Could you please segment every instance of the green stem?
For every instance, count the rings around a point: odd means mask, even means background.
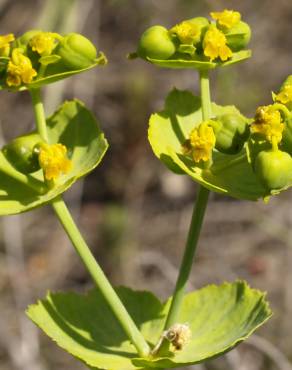
[[[99,265],[95,259],[73,220],[70,213],[60,195],[59,197],[52,201],[52,206],[56,214],[73,245],[75,249],[96,285],[100,290],[128,337],[136,348],[140,357],[148,357],[150,350],[148,345],[132,319],[118,296],[107,279]],[[48,141],[48,137],[44,109],[40,95],[40,90],[31,90],[32,98],[37,126],[38,131],[40,135],[44,140]]]
[[[208,70],[200,71],[200,76],[201,96],[202,112],[203,120],[206,121],[210,119],[212,115],[211,104],[210,88],[209,77],[209,72]]]
[[[145,358],[149,353],[149,347],[122,303],[98,264],[80,233],[71,216],[63,200],[60,197],[52,202],[52,206],[58,218],[71,241],[74,247],[98,288],[99,288],[105,299],[111,308],[116,317],[119,321],[127,335],[135,346],[140,356]]]
[[[165,329],[167,329],[177,322],[178,317],[185,293],[187,284],[191,270],[196,249],[204,217],[210,191],[202,186],[200,186],[196,203],[193,212],[186,245],[184,254],[174,292],[172,301],[165,325]],[[211,118],[211,104],[208,72],[200,72],[201,95],[203,119],[205,121]]]
[[[30,94],[31,94],[34,111],[36,124],[37,125],[37,129],[42,139],[46,142],[48,142],[48,135],[47,131],[45,114],[43,105],[41,97],[40,88],[30,89]]]

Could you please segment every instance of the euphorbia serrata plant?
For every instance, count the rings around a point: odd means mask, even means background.
[[[0,88],[16,92],[26,90],[30,91],[36,120],[36,131],[15,138],[0,151],[1,189],[0,214],[5,215],[24,212],[47,203],[51,205],[96,285],[95,289],[84,296],[73,293],[51,293],[43,300],[28,308],[28,316],[63,348],[90,367],[98,369],[173,368],[199,363],[226,352],[245,339],[272,315],[262,292],[252,289],[243,281],[209,286],[185,295],[185,287],[189,276],[210,190],[224,193],[238,198],[255,200],[285,189],[291,184],[291,121],[292,89],[289,78],[274,96],[274,104],[259,108],[254,119],[247,118],[233,106],[218,106],[210,101],[209,71],[245,60],[251,55],[247,47],[251,34],[249,25],[242,21],[240,13],[229,10],[211,13],[211,21],[204,17],[196,17],[179,23],[169,29],[159,25],[149,28],[141,37],[137,50],[130,58],[139,57],[153,64],[168,68],[189,68],[199,70],[202,97],[195,97],[191,92],[174,90],[167,98],[163,112],[153,115],[150,120],[149,139],[154,152],[173,172],[189,175],[201,184],[191,223],[185,251],[174,294],[163,304],[150,292],[135,292],[127,288],[113,289],[82,237],[60,195],[77,180],[93,170],[102,159],[108,145],[91,112],[78,100],[66,102],[49,118],[45,117],[40,91],[43,86],[106,63],[106,58],[101,52],[98,57],[94,45],[84,36],[74,33],[62,36],[56,33],[32,30],[17,38],[10,34],[0,36]],[[276,177],[280,168],[281,178]]]

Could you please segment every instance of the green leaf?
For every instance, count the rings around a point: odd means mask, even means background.
[[[52,189],[46,189],[46,193],[42,194],[21,183],[4,173],[1,173],[0,182],[0,215],[4,215],[20,213],[45,204],[64,192],[79,178],[84,176],[95,168],[101,161],[107,149],[108,144],[95,119],[91,112],[78,100],[65,102],[51,117],[47,118],[48,134],[50,143],[62,143],[67,147],[70,159],[72,160],[73,166],[72,170],[67,174],[60,177]],[[29,181],[44,186],[43,174],[41,170],[30,175],[25,176],[19,172],[11,165],[0,150],[0,171],[2,169],[16,172],[16,175],[24,176]]]
[[[202,58],[194,59],[193,57],[180,55],[177,59],[160,60],[148,58],[146,59],[151,63],[157,65],[161,67],[169,68],[182,69],[196,69],[200,70],[213,69],[219,67],[223,67],[231,65],[245,60],[251,57],[251,50],[243,50],[232,54],[234,55],[226,62],[213,62],[207,61]]]
[[[182,146],[188,137],[193,128],[202,123],[202,116],[200,99],[188,91],[180,91],[175,89],[167,97],[164,110],[151,116],[150,120],[148,133],[149,141],[155,154],[168,168],[174,172],[187,174],[194,180],[213,191],[226,194],[236,198],[254,200],[267,196],[267,192],[259,182],[252,169],[247,157],[245,148],[239,153],[235,155],[227,155],[214,150],[213,157],[213,165],[208,169],[204,169],[196,165],[194,161],[189,157],[182,154]],[[224,113],[241,113],[233,106],[229,106],[221,107],[212,103],[213,116],[220,115]]]
[[[31,320],[37,325],[62,348],[91,367],[100,369],[119,370],[128,370],[141,367],[150,368],[156,367],[167,368],[186,366],[202,362],[219,355],[231,349],[250,335],[271,316],[271,312],[265,299],[265,295],[261,292],[250,288],[245,282],[239,281],[232,283],[225,283],[219,286],[211,285],[186,295],[182,307],[178,323],[187,323],[192,331],[191,341],[180,351],[173,351],[170,357],[156,358],[137,358],[135,348],[128,340],[100,293],[95,289],[91,291],[85,296],[74,293],[49,293],[47,298],[28,308],[27,313]],[[126,288],[118,288],[117,292],[127,309],[151,347],[154,348],[162,334],[167,312],[170,305],[170,299],[163,305],[150,292],[136,292]]]

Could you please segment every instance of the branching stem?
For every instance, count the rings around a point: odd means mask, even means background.
[[[59,220],[72,243],[81,260],[98,288],[107,302],[115,316],[118,320],[130,340],[136,348],[140,357],[147,357],[150,351],[148,344],[145,340],[115,291],[106,277],[83,238],[61,196],[60,196],[51,202],[53,208]],[[44,108],[42,103],[39,89],[33,89],[31,93],[34,109],[36,122],[38,131],[43,140],[48,142],[48,138],[45,115]]]

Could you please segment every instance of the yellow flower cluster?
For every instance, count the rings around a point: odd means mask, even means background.
[[[39,163],[44,172],[45,180],[55,180],[63,174],[67,173],[71,170],[72,166],[72,162],[68,159],[67,154],[67,147],[57,142],[57,144],[51,144],[53,145],[46,144],[42,144],[40,148],[39,157]]]
[[[266,140],[273,144],[278,144],[282,139],[282,134],[285,126],[284,125],[281,115],[279,111],[274,109],[272,105],[267,106],[262,106],[257,109],[254,122],[251,125],[251,133],[258,133],[264,136]]]
[[[17,48],[13,49],[11,58],[8,64],[7,73],[7,77],[6,81],[8,86],[19,86],[23,83],[28,85],[37,74],[37,72],[33,69],[32,64],[29,58],[23,55],[22,49]]]
[[[209,29],[206,33],[203,43],[204,52],[205,56],[209,57],[212,62],[214,59],[219,58],[223,61],[225,61],[230,58],[233,54],[231,50],[226,44],[227,41],[225,36],[223,32],[222,32],[214,25],[209,28]]]
[[[183,21],[172,28],[169,32],[171,33],[169,34],[175,33],[182,44],[193,44],[195,39],[196,40],[199,36],[201,31],[198,25],[194,24],[191,23],[187,21]]]
[[[15,40],[15,38],[13,34],[6,34],[8,35],[4,35],[0,36],[0,56],[8,55],[10,50],[10,43]]]
[[[215,20],[217,20],[219,26],[225,27],[225,28],[229,29],[235,26],[239,23],[241,19],[241,15],[239,12],[231,10],[225,10],[221,12],[212,12],[210,13],[211,17]]]
[[[288,84],[290,85],[285,85],[281,91],[276,95],[275,94],[274,100],[283,104],[288,104],[286,103],[292,102],[292,85]]]
[[[209,121],[203,122],[197,127],[192,130],[190,134],[190,141],[191,151],[193,158],[196,163],[200,162],[201,160],[205,162],[211,159],[213,149],[215,145],[216,139],[213,128],[209,126]]]
[[[30,45],[33,51],[36,51],[38,54],[43,55],[50,55],[55,47],[56,45],[56,41],[59,37],[60,36],[55,33],[47,32],[41,32],[37,34],[30,40]]]

